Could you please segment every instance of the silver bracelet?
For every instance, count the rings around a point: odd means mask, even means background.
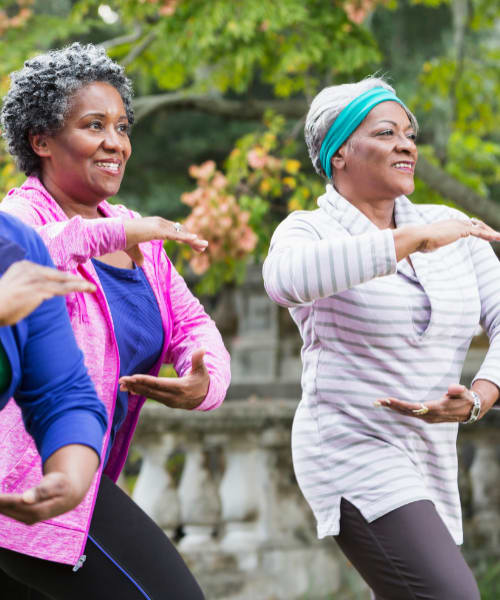
[[[472,408],[468,420],[461,422],[465,425],[475,423],[478,419],[481,409],[481,399],[479,395],[474,391],[470,389],[470,394],[472,395],[474,403]]]

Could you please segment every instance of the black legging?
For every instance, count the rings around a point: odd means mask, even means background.
[[[111,600],[204,600],[203,593],[178,552],[159,527],[121,490],[108,478],[104,476],[101,481],[85,551],[86,561],[76,573],[71,566],[35,558],[0,548],[0,595],[3,600]]]
[[[341,507],[340,534],[334,538],[346,556],[372,589],[376,600],[480,600],[479,592],[473,575],[462,555],[432,503],[427,500],[413,502],[395,510],[368,524],[357,507],[342,498]]]

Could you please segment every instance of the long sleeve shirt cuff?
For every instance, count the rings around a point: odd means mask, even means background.
[[[209,387],[207,394],[202,402],[195,410],[206,411],[214,409],[221,405],[225,395],[225,390],[222,390],[220,386],[217,384],[217,380],[212,376],[210,376],[210,380]]]
[[[40,454],[43,463],[56,451],[64,446],[74,444],[79,444],[87,446],[93,449],[100,457],[104,432],[103,430],[102,421],[87,411],[81,410],[72,410],[60,417],[50,425],[43,438],[40,449]]]

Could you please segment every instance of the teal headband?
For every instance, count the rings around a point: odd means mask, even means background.
[[[340,113],[324,137],[320,151],[320,160],[324,171],[330,180],[332,176],[331,167],[331,158],[355,130],[365,118],[370,111],[378,104],[385,101],[393,101],[397,102],[406,110],[408,110],[402,101],[392,92],[382,87],[375,87],[360,95],[348,104]]]

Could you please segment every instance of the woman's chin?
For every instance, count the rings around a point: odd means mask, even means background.
[[[407,196],[413,193],[415,188],[414,182],[412,177],[411,181],[409,181],[400,186],[399,187],[399,193],[396,195],[399,196],[403,195]]]
[[[117,195],[119,193],[121,181],[119,182],[112,182],[112,184],[101,186],[95,190],[97,196],[103,199],[103,200],[110,197]]]

